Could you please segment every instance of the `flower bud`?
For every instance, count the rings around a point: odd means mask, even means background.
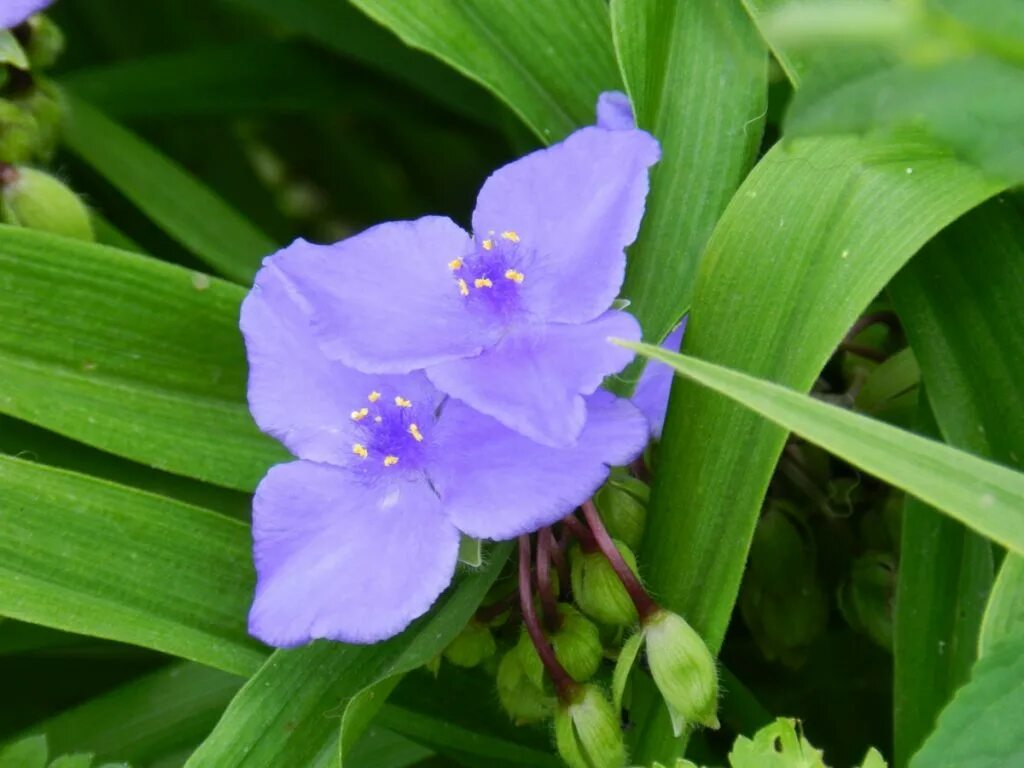
[[[577,544],[570,553],[571,565],[571,582],[576,604],[587,614],[596,620],[605,624],[616,626],[633,625],[637,620],[636,609],[629,595],[612,566],[600,552],[586,553]],[[616,546],[631,570],[636,573],[636,561],[632,551],[623,543],[615,541]]]
[[[624,543],[632,549],[639,548],[643,536],[647,513],[645,504],[640,498],[618,482],[608,482],[594,495],[594,501],[603,522],[610,535]],[[645,485],[638,480],[631,480],[645,489]]]
[[[585,685],[580,689],[574,701],[559,705],[555,715],[556,746],[561,757],[572,768],[624,768],[626,757],[619,716],[603,692],[596,685]]]
[[[719,724],[716,714],[718,699],[717,672],[714,659],[700,636],[682,617],[662,609],[644,624],[648,663],[653,679],[668,707],[677,737],[690,723],[699,723],[716,730]]]
[[[852,627],[866,634],[881,647],[891,650],[893,639],[893,620],[892,611],[896,585],[896,567],[891,554],[877,551],[866,553],[853,562],[849,577],[839,589],[838,598],[839,609],[843,616]]]
[[[496,652],[496,644],[489,628],[472,619],[463,630],[444,650],[444,657],[455,666],[466,668],[476,667]]]
[[[48,160],[56,151],[65,110],[62,94],[54,83],[44,78],[36,78],[35,85],[28,94],[17,100],[17,105],[32,115],[36,122],[36,133],[33,154],[37,159]]]
[[[27,161],[31,158],[37,148],[39,128],[36,118],[32,114],[11,101],[0,99],[0,163],[15,164]]]
[[[3,188],[0,194],[0,220],[4,223],[39,230],[90,241],[94,239],[90,220],[86,207],[70,189],[53,176],[32,168],[22,167],[8,170],[12,179],[3,179]]]
[[[543,720],[551,715],[555,707],[555,697],[547,693],[528,676],[524,668],[520,651],[521,646],[517,644],[502,657],[497,670],[496,679],[497,690],[500,702],[516,724],[526,724]]]
[[[596,673],[603,659],[603,646],[597,626],[569,604],[559,604],[558,608],[563,624],[555,631],[545,633],[554,650],[556,658],[572,679],[578,682],[586,682]],[[521,662],[525,671],[534,683],[543,685],[546,679],[542,663],[525,629],[520,636],[518,644]]]
[[[41,14],[35,14],[28,19],[29,34],[26,51],[32,69],[40,69],[47,68],[53,65],[64,50],[64,35],[58,26],[46,16]]]

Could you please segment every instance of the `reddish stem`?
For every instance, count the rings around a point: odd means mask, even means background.
[[[642,624],[659,610],[659,607],[649,595],[624,559],[605,528],[597,510],[592,501],[588,500],[582,504],[583,513],[598,548],[614,569],[634,604]]]
[[[573,700],[578,690],[577,685],[557,659],[552,648],[542,630],[534,609],[531,580],[531,545],[529,535],[520,535],[519,540],[519,588],[520,604],[525,627],[546,671],[552,682],[559,700],[566,702]]]
[[[590,530],[577,519],[574,515],[570,514],[561,521],[570,534],[578,540],[583,551],[588,554],[598,551],[598,546],[593,535]]]
[[[548,539],[548,549],[551,559],[555,566],[558,577],[559,595],[564,594],[568,589],[570,582],[570,574],[568,565],[565,554],[565,548],[566,544],[564,535],[561,539],[556,539],[554,533],[551,528],[545,528],[542,532]]]
[[[551,548],[554,543],[550,528],[546,527],[538,531],[536,566],[537,588],[539,594],[546,628],[550,631],[557,631],[562,626],[562,616],[558,610],[556,594],[552,590],[550,565],[551,561]]]
[[[516,592],[512,592],[490,604],[482,607],[475,613],[474,618],[479,622],[486,625],[504,613],[513,609],[516,600],[518,596]]]

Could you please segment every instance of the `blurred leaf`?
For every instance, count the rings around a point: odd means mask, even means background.
[[[0,614],[56,628],[136,644],[243,675],[252,673],[265,658],[265,651],[245,633],[245,621],[253,580],[248,527],[212,512],[90,478],[7,457],[0,459]]]
[[[1001,189],[973,169],[922,143],[884,142],[845,137],[799,140],[771,149],[742,184],[715,229],[699,272],[684,347],[692,355],[800,390],[807,391],[858,316],[905,262],[945,224]],[[785,431],[692,382],[676,380],[673,387],[658,461],[674,471],[656,474],[641,556],[648,584],[664,605],[686,617],[712,647],[718,649],[732,613],[756,519],[786,435]],[[660,710],[642,726],[637,748],[646,758],[666,757],[659,745],[672,729]]]
[[[512,546],[510,542],[497,544],[490,552],[483,568],[470,574],[427,615],[397,637],[383,643],[361,646],[319,641],[300,649],[277,651],[239,692],[210,736],[188,761],[188,768],[226,768],[287,765],[310,766],[338,765],[339,718],[343,718],[348,705],[361,691],[420,666],[441,651],[466,624],[505,563]]]
[[[127,197],[169,235],[222,274],[236,281],[247,284],[251,281],[263,257],[277,249],[275,244],[193,176],[159,151],[82,100],[70,97],[70,114],[64,125],[63,140],[68,147]]]
[[[933,505],[938,509],[1018,553],[1024,553],[1024,473],[1014,471],[935,441],[927,439],[764,380],[694,358],[670,353],[651,345],[626,343],[642,354],[668,363],[681,374],[743,405],[762,416],[818,445],[851,464]]]
[[[593,122],[596,98],[601,91],[622,88],[611,39],[607,5],[601,0],[549,0],[543,3],[508,3],[503,0],[421,0],[412,4],[398,0],[351,0],[354,5],[391,30],[412,47],[425,50],[494,92],[546,143],[557,141],[579,126]]]
[[[911,768],[998,768],[1024,764],[1024,718],[1019,717],[1024,708],[1024,637],[1016,637],[1001,644],[979,660],[974,668],[970,683],[961,689],[940,716],[935,730],[909,763]]]
[[[761,137],[767,98],[767,54],[752,23],[738,3],[681,3],[674,0],[614,0],[611,4],[612,27],[619,59],[640,127],[651,131],[661,142],[662,158],[651,173],[651,190],[638,242],[632,247],[623,294],[632,300],[631,310],[642,323],[647,340],[660,341],[677,323],[689,305],[699,259],[716,221],[753,162]]]
[[[19,69],[26,70],[30,67],[24,51],[13,32],[6,29],[0,29],[0,64],[11,65]]]
[[[71,754],[67,755],[63,755],[51,762],[49,768],[90,768],[93,764],[93,756],[89,754]]]
[[[69,73],[61,77],[61,83],[79,97],[110,115],[120,118],[144,118],[150,120],[163,116],[245,114],[262,112],[323,111],[343,105],[350,106],[354,99],[366,103],[369,96],[364,86],[352,78],[340,80],[336,64],[331,58],[295,42],[255,41],[193,50],[124,61]]]
[[[984,656],[1005,640],[1017,637],[1024,637],[1024,557],[1010,555],[1005,558],[996,580],[985,612],[979,640],[979,655]]]
[[[46,736],[38,735],[20,740],[0,749],[0,768],[46,768],[48,755]]]
[[[286,457],[285,452],[256,430],[245,404],[246,367],[236,319],[243,290],[205,275],[112,249],[16,228],[0,227],[0,354],[5,374],[0,380],[0,410],[97,447],[158,468],[238,489],[251,490],[269,465]]]

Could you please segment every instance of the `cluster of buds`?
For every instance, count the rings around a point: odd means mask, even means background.
[[[63,49],[64,39],[60,30],[47,16],[36,14],[11,29],[0,29],[0,222],[86,240],[94,239],[89,213],[79,197],[56,177],[38,167],[51,161],[56,150],[64,109],[59,89],[42,73],[56,61]]]
[[[456,666],[478,666],[494,670],[500,703],[517,724],[553,720],[556,747],[563,760],[574,768],[623,768],[627,760],[623,729],[630,676],[645,668],[662,696],[677,733],[695,726],[717,728],[718,680],[714,658],[697,632],[680,616],[657,605],[641,583],[634,551],[642,538],[648,493],[646,483],[617,470],[593,498],[560,524],[520,538],[515,590],[502,579],[476,616],[442,656]]]

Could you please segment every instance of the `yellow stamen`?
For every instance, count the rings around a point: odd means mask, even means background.
[[[469,296],[469,289],[467,284],[465,280],[460,278],[457,283],[459,288],[460,294],[463,296]]]
[[[475,286],[477,289],[488,287],[489,289],[493,285],[491,280],[487,278],[478,278],[473,281]]]
[[[361,458],[365,459],[368,455],[368,450],[361,444],[357,443],[352,446],[353,453]]]
[[[493,241],[490,239],[486,239],[482,241],[482,246],[485,250],[490,251],[493,247]]]
[[[352,420],[356,421],[360,421],[368,415],[368,408],[364,407],[360,409],[353,411],[351,415]]]
[[[396,396],[394,400],[396,406],[403,408],[408,408],[412,406],[412,402],[410,400],[406,399],[401,396]]]
[[[399,457],[392,455],[387,455],[383,461],[384,466],[387,467],[393,466],[399,462]]]
[[[423,437],[417,425],[414,423],[409,425],[408,430],[409,434],[418,442],[423,442]]]
[[[509,231],[505,231],[501,233],[501,237],[506,240],[516,243],[520,242],[520,238],[516,232],[511,230]]]
[[[382,395],[377,391],[372,391],[368,396],[368,400],[372,403],[376,402]]]
[[[525,277],[523,273],[518,271],[514,269],[509,269],[504,273],[504,277],[517,283],[520,284],[524,281]]]
[[[448,263],[448,268],[453,271],[460,269],[463,265],[463,260],[456,258]]]

